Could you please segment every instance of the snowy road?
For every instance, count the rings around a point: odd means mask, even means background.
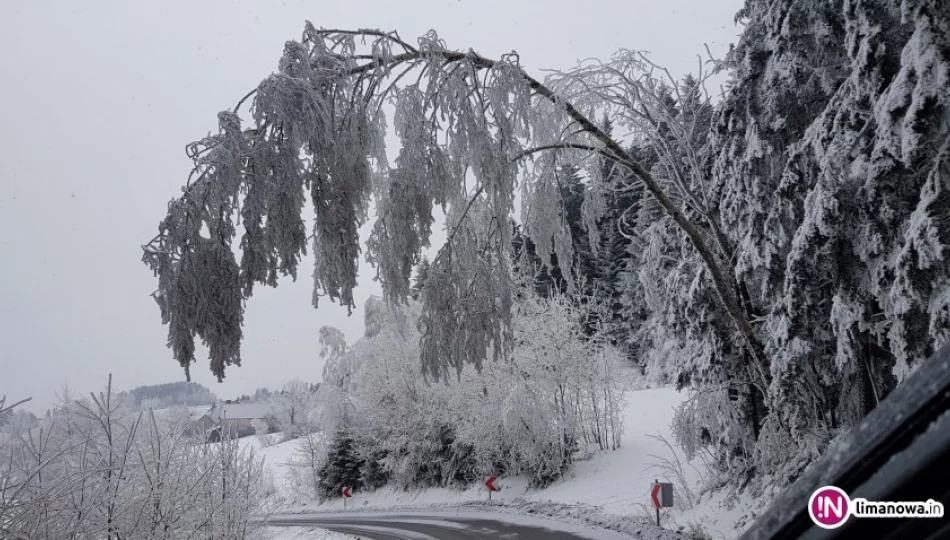
[[[268,526],[295,527],[309,526],[352,535],[367,540],[497,540],[501,539],[520,540],[621,540],[629,537],[614,532],[594,530],[533,517],[475,513],[461,514],[422,513],[402,514],[353,514],[284,515],[271,517],[268,521]]]

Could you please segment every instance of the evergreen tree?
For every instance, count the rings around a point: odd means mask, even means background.
[[[694,441],[704,429],[721,451],[725,468],[751,467],[795,477],[837,433],[854,425],[939,345],[950,340],[950,281],[947,176],[950,125],[939,120],[950,113],[950,85],[945,75],[950,67],[950,15],[945,2],[848,2],[841,0],[818,3],[749,0],[739,15],[747,24],[741,40],[728,59],[735,77],[715,117],[706,159],[716,213],[744,307],[765,339],[773,382],[766,389],[743,383],[749,379],[734,339],[715,327],[721,318],[715,304],[695,302],[709,294],[703,282],[690,282],[691,310],[666,319],[698,321],[683,333],[670,324],[656,324],[657,335],[672,335],[676,361],[663,363],[702,393],[706,407],[682,410],[682,426],[692,425]],[[696,346],[691,336],[713,336]]]
[[[384,449],[373,448],[363,460],[363,465],[360,472],[360,482],[364,489],[371,489],[375,490],[384,486],[390,481],[391,475],[384,465],[384,461],[388,455],[388,451]]]
[[[353,438],[346,429],[339,429],[334,434],[328,454],[326,463],[319,471],[318,487],[322,490],[324,498],[333,498],[342,496],[342,489],[346,487],[356,490],[363,488],[363,471],[367,464],[359,455]]]
[[[629,250],[631,242],[629,236],[635,234],[636,218],[642,195],[642,188],[633,176],[614,159],[605,157],[601,159],[601,176],[607,189],[606,210],[598,225],[602,242],[595,257],[591,279],[592,285],[592,295],[603,303],[607,309],[606,319],[602,321],[613,345],[620,346],[627,356],[629,361],[634,362],[635,350],[630,346],[635,340],[631,338],[642,318],[624,310],[623,296],[631,285],[622,279],[622,274],[631,263],[632,255]],[[606,114],[602,121],[602,128],[607,134],[613,135],[613,123]],[[629,152],[646,164],[638,154],[636,148],[630,148]]]
[[[560,197],[560,207],[561,217],[569,232],[575,258],[570,263],[573,269],[572,274],[586,288],[581,292],[590,293],[596,272],[596,261],[589,240],[589,235],[583,225],[582,207],[587,190],[578,168],[572,165],[565,165],[557,169],[555,176]],[[565,294],[568,290],[565,275],[561,267],[562,263],[554,253],[550,254],[544,260],[539,256],[536,244],[523,234],[521,227],[516,225],[512,237],[512,246],[516,258],[522,266],[516,265],[516,269],[527,271],[532,275],[536,292],[545,297],[555,294]]]

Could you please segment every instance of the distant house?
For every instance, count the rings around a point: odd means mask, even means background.
[[[253,423],[257,420],[263,421],[273,413],[271,406],[265,403],[245,403],[217,402],[212,407],[207,416],[213,426],[210,436],[211,440],[220,440],[222,433],[226,433],[233,437],[242,437],[254,434],[255,430]]]
[[[199,417],[191,420],[186,428],[186,434],[192,437],[199,438],[204,438],[215,429],[215,423],[211,418],[210,414],[206,413]]]
[[[155,409],[151,411],[157,419],[165,419],[176,423],[180,421],[184,420],[184,435],[194,438],[202,439],[206,438],[208,433],[215,427],[210,415],[213,405],[187,407],[177,406],[167,408]]]

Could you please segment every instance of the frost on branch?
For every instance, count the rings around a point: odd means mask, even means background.
[[[347,345],[343,332],[336,328],[329,326],[322,326],[319,331],[320,357],[324,362],[322,377],[324,383],[344,389],[348,384],[352,371],[345,363]]]
[[[441,377],[465,363],[480,365],[489,348],[497,358],[506,347],[510,290],[506,257],[511,238],[509,224],[520,167],[528,161],[527,144],[556,147],[566,143],[590,149],[600,145],[588,131],[575,129],[562,101],[523,72],[515,53],[493,61],[473,53],[451,52],[433,31],[411,45],[394,33],[314,29],[308,22],[300,42],[287,42],[276,70],[231,111],[221,112],[219,132],[188,146],[195,169],[181,196],[171,202],[157,236],[145,248],[144,260],[158,276],[157,298],[175,358],[187,371],[194,360],[194,339],[199,336],[211,349],[211,371],[221,380],[228,365],[239,364],[243,305],[257,283],[275,287],[280,276],[296,277],[309,240],[302,214],[308,198],[314,210],[314,306],[322,296],[352,309],[360,249],[358,232],[373,201],[378,215],[367,245],[367,258],[375,267],[389,305],[406,301],[411,271],[428,243],[436,205],[449,214],[450,240],[443,256],[433,262],[433,293],[425,303],[423,319],[431,337],[461,340],[448,350],[430,341],[422,353],[431,374]],[[543,176],[534,175],[540,187],[525,187],[541,196],[531,225],[553,241],[548,242],[563,260],[571,260],[570,242],[564,242],[562,219]],[[395,105],[394,127],[402,146],[391,168],[383,143],[387,128],[382,108],[391,102]],[[593,200],[586,207],[592,225],[605,204]],[[242,128],[239,113],[249,103],[251,125]],[[237,243],[238,223],[245,231]]]
[[[401,137],[402,149],[396,161],[396,168],[380,179],[376,195],[377,217],[369,242],[369,261],[375,264],[389,303],[403,303],[409,295],[409,280],[412,269],[419,262],[422,250],[429,246],[429,238],[434,220],[432,213],[435,203],[445,209],[452,189],[460,185],[462,172],[436,143],[437,126],[427,118],[424,104],[425,96],[417,87],[410,87],[399,93],[395,119],[396,134]]]
[[[189,145],[188,153],[194,159],[199,176],[186,187],[186,196],[169,203],[168,214],[160,225],[161,235],[146,249],[144,260],[159,277],[159,288],[153,295],[161,310],[163,323],[169,325],[168,347],[188,375],[190,364],[194,362],[194,336],[200,335],[210,350],[212,372],[221,379],[226,365],[240,364],[240,340],[242,336],[243,307],[241,293],[243,272],[234,259],[229,244],[236,231],[232,219],[244,177],[238,163],[245,151],[246,144],[236,115],[226,112],[219,114],[219,134]]]
[[[423,307],[419,323],[422,329],[421,344],[421,360],[424,373],[436,380],[447,380],[454,370],[457,377],[467,363],[480,370],[487,351],[491,349],[494,360],[503,358],[508,351],[512,297],[507,247],[510,243],[510,230],[507,221],[499,221],[489,213],[485,200],[477,195],[472,199],[473,204],[462,210],[448,212],[447,221],[453,225],[453,240],[447,243],[431,265],[421,296]],[[507,243],[499,244],[497,237],[506,239]]]

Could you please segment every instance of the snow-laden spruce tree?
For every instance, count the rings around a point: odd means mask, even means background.
[[[199,337],[209,346],[212,372],[221,379],[228,365],[239,364],[244,303],[256,284],[276,285],[279,274],[295,277],[308,240],[302,215],[307,194],[316,212],[313,234],[315,305],[322,296],[352,308],[360,247],[357,231],[374,200],[378,217],[366,248],[389,303],[403,302],[410,294],[410,273],[428,243],[436,205],[446,210],[449,240],[431,264],[423,305],[422,363],[428,374],[442,379],[468,363],[479,367],[488,355],[500,359],[510,347],[511,281],[508,268],[509,224],[517,189],[522,190],[524,228],[542,253],[554,253],[561,262],[574,260],[556,178],[558,168],[569,164],[587,172],[591,186],[582,208],[592,248],[600,244],[595,224],[606,209],[600,156],[610,158],[637,180],[695,249],[725,314],[747,351],[761,385],[771,378],[760,337],[739,301],[715,221],[685,177],[656,178],[592,119],[607,111],[627,131],[645,127],[641,111],[655,109],[650,62],[642,55],[624,50],[608,63],[586,64],[542,82],[525,72],[514,52],[494,61],[471,51],[453,51],[432,31],[412,45],[395,33],[317,29],[308,23],[300,41],[288,42],[276,70],[229,110],[219,114],[219,132],[187,146],[196,167],[180,197],[171,201],[157,237],[145,247],[144,260],[159,277],[155,297],[169,330],[169,347],[187,373],[194,360],[194,339]],[[382,145],[386,127],[382,108],[390,102],[395,108],[393,125],[402,145],[392,166]],[[570,264],[561,264],[568,287],[574,283]],[[236,241],[238,221],[246,232]],[[232,253],[239,244],[240,262]]]
[[[773,377],[765,395],[768,414],[758,419],[754,462],[759,469],[797,475],[836,432],[851,426],[878,404],[910,371],[950,337],[950,207],[947,160],[950,137],[950,4],[941,0],[897,0],[805,2],[748,0],[739,15],[746,28],[729,61],[735,76],[715,117],[709,151],[709,174],[723,230],[734,249],[731,265],[753,318],[762,328]],[[712,421],[706,413],[692,435],[695,442],[706,427],[715,441],[742,431],[743,415],[720,414]],[[719,363],[685,361],[688,370],[719,368]],[[724,340],[714,355],[728,359],[730,344]],[[711,396],[709,401],[727,409],[738,403]],[[785,472],[774,466],[792,464]]]

